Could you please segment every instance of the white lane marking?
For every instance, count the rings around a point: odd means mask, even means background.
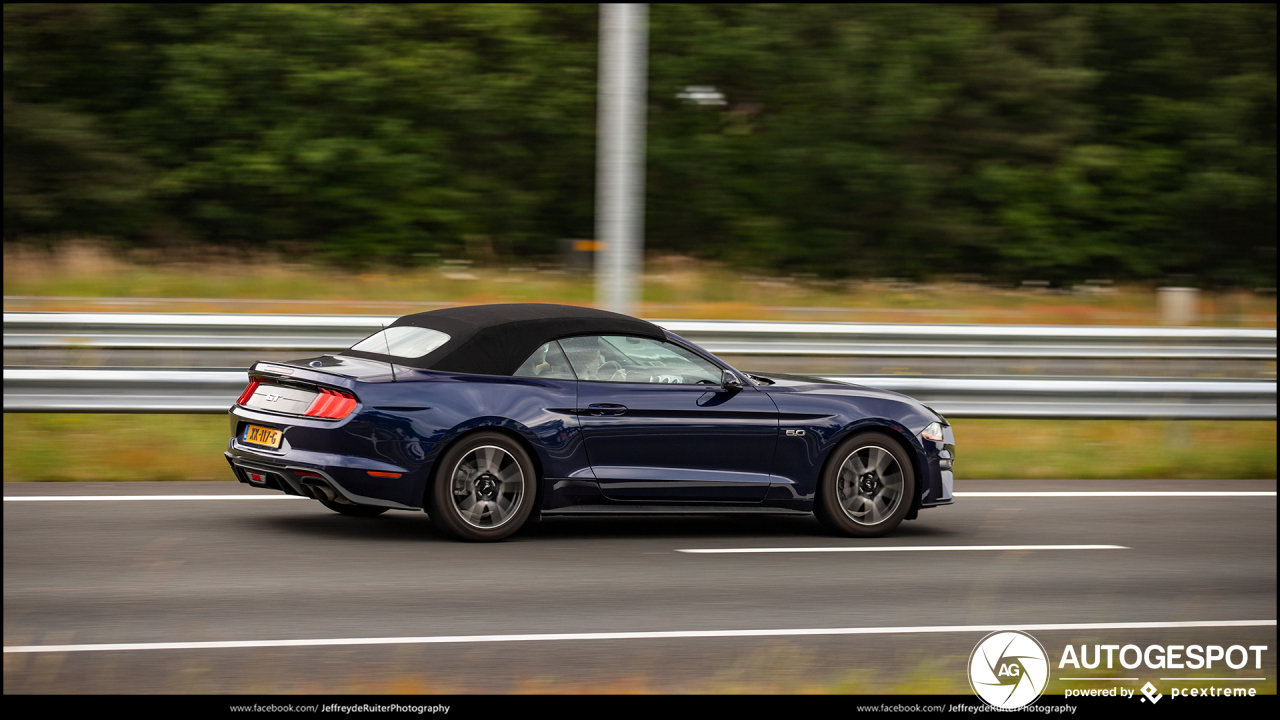
[[[115,495],[93,496],[5,496],[3,501],[28,502],[71,501],[123,501],[144,500],[148,501],[167,500],[262,500],[295,499],[304,500],[310,498],[281,494],[269,495]]]
[[[987,498],[1020,497],[1209,497],[1277,497],[1277,491],[989,491],[961,491],[953,493],[955,497]],[[115,495],[93,496],[5,496],[4,501],[36,502],[41,501],[98,501],[193,500],[249,500],[272,499],[308,499],[303,497],[279,494],[255,495]]]
[[[1277,497],[1277,491],[959,491],[952,494],[957,497],[973,497],[977,498],[998,497],[1211,497]]]
[[[916,552],[939,551],[998,551],[1021,550],[1085,550],[1132,549],[1126,546],[1112,545],[948,545],[944,546],[897,546],[863,547],[840,546],[836,547],[795,547],[749,548],[679,549],[675,552],[699,554],[783,553],[822,552]]]
[[[194,649],[229,649],[240,648],[479,643],[498,642],[622,640],[701,638],[868,635],[937,633],[983,633],[1004,630],[1040,631],[1079,630],[1149,629],[1276,626],[1277,620],[1262,620],[1102,623],[1018,624],[943,626],[815,628],[784,629],[571,633],[361,638],[326,638],[283,640],[262,640],[54,645],[4,646],[4,653],[38,653]]]

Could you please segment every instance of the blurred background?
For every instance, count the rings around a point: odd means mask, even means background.
[[[649,9],[641,289],[636,314],[650,318],[1275,328],[1276,254],[1276,5],[1127,5],[656,5]],[[220,312],[397,315],[452,304],[519,301],[594,304],[599,17],[596,5],[23,4],[4,7],[4,290],[6,311]],[[1275,477],[1275,421],[957,420],[963,477]],[[5,480],[231,479],[219,456],[226,422],[215,416],[5,414]],[[759,369],[882,374],[1093,375],[1275,379],[1274,335],[1270,359],[1200,363],[962,362],[898,358],[773,364]],[[83,351],[31,354],[6,343],[5,366],[246,365],[249,361]]]
[[[1090,279],[1164,281],[1219,287],[1275,287],[1276,5],[951,6],[947,5],[657,5],[650,11],[645,250],[726,262],[736,268],[837,277],[935,279],[965,275],[1005,282],[1041,281],[1058,288]],[[92,236],[134,247],[211,246],[358,262],[518,261],[556,257],[560,240],[593,238],[598,8],[592,5],[18,5],[4,8],[4,234],[6,243]]]

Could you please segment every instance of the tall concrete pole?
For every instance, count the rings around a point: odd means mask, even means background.
[[[596,251],[596,306],[632,316],[638,311],[643,252],[645,129],[647,82],[647,42],[648,8],[647,4],[600,4],[600,17],[597,142],[596,237],[604,245]]]

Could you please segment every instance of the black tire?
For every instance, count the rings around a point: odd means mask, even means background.
[[[353,505],[334,502],[326,500],[319,500],[320,503],[329,509],[344,515],[354,517],[374,517],[386,512],[389,508],[366,505]]]
[[[855,537],[877,537],[892,531],[900,524],[909,511],[916,493],[917,483],[909,457],[899,441],[880,433],[866,433],[854,437],[841,444],[831,455],[820,478],[814,512],[821,523],[834,533]]]
[[[521,444],[504,434],[488,430],[467,436],[448,449],[436,463],[427,499],[428,513],[433,523],[444,533],[465,541],[488,542],[502,540],[520,529],[530,515],[536,498],[537,479],[532,460]]]

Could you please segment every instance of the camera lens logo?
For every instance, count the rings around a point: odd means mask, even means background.
[[[1049,679],[1049,664],[1047,654],[1042,645],[1030,635],[1019,631],[1000,631],[988,635],[979,642],[971,654],[968,673],[971,686],[976,695],[994,707],[1007,710],[1021,708],[1037,700],[1043,692]]]

